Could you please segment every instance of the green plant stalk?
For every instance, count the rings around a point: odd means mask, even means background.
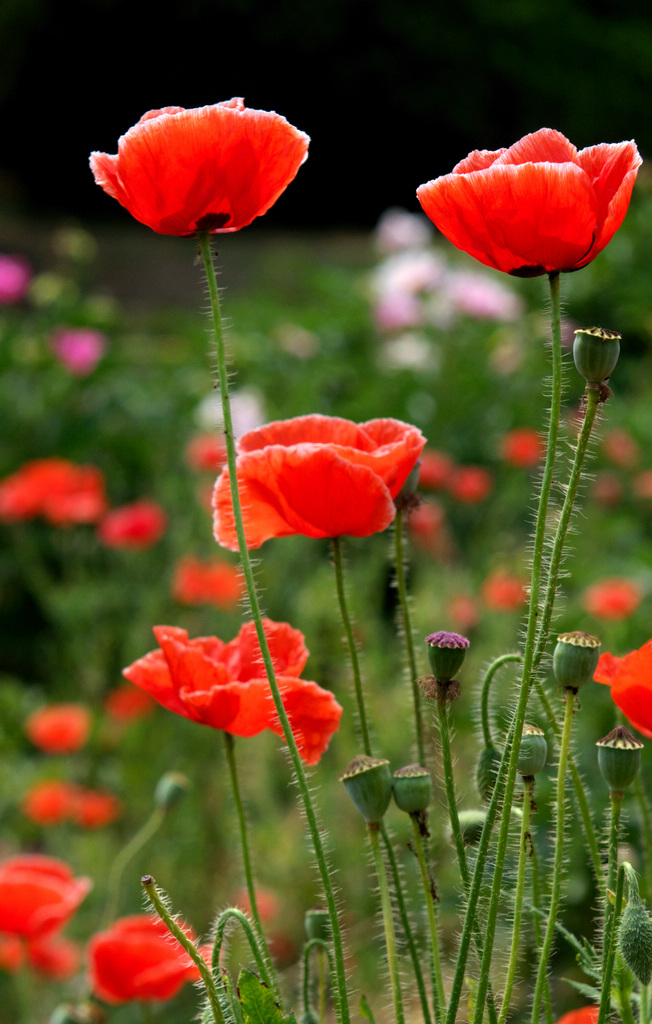
[[[380,847],[378,823],[370,823],[367,829],[374,861],[378,883],[384,927],[387,959],[392,991],[395,1019],[395,1024],[405,1024],[396,945],[396,941],[390,895],[384,863]]]
[[[235,805],[240,835],[242,858],[251,916],[256,930],[266,967],[267,982],[277,1001],[280,999],[278,981],[263,930],[258,908],[248,840],[246,818],[240,790],[235,753],[235,744],[233,736],[224,730],[223,734],[233,798]]]
[[[188,954],[198,968],[214,1018],[215,1024],[224,1024],[217,991],[212,972],[194,944],[179,926],[167,909],[166,902],[168,898],[163,890],[159,890],[154,879],[151,875],[146,875],[140,881],[149,901],[170,932],[177,940]]]
[[[359,726],[364,752],[368,756],[372,756],[370,737],[367,721],[359,660],[350,617],[348,611],[345,592],[342,549],[340,537],[331,538],[332,553],[338,600],[352,670]]]
[[[532,1008],[531,1024],[538,1024],[542,997],[551,953],[561,892],[566,815],[565,810],[565,786],[568,756],[575,701],[575,692],[567,689],[564,694],[566,699],[564,722],[559,754],[556,799],[556,822],[553,870],[547,922],[540,954]]]
[[[610,796],[610,824],[608,842],[607,873],[607,895],[604,902],[603,927],[603,934],[604,938],[603,945],[602,966],[603,974],[605,973],[610,943],[615,921],[614,909],[608,895],[609,891],[615,891],[618,868],[618,844],[620,828],[620,822],[624,793],[611,791]]]
[[[602,980],[602,991],[597,1024],[605,1024],[606,1019],[610,1012],[611,1004],[611,983],[616,953],[615,926],[610,931],[609,935],[605,934],[603,950],[604,958],[604,968]],[[622,905],[625,871],[621,864],[617,877],[617,882],[615,894],[615,902],[611,919],[614,923],[619,917]]]
[[[423,890],[428,916],[430,935],[432,970],[432,983],[434,1018],[437,1024],[444,1018],[441,1016],[445,1013],[446,1001],[440,957],[436,907],[427,865],[421,831],[417,814],[411,814],[414,842],[414,847],[419,865]]]
[[[403,509],[397,509],[394,525],[394,552],[396,580],[400,606],[404,641],[412,692],[416,734],[417,756],[418,762],[422,767],[426,767],[426,756],[424,738],[424,727],[421,706],[421,697],[418,684],[418,676],[414,644],[414,640],[406,581],[403,548]]]
[[[533,801],[534,777],[524,778],[523,811],[520,839],[516,887],[514,897],[514,916],[513,920],[511,946],[504,992],[499,1018],[499,1024],[504,1024],[509,1008],[516,972],[519,949],[522,911],[528,849],[532,841],[529,830]]]
[[[318,824],[307,779],[282,699],[264,629],[256,585],[246,540],[237,481],[235,443],[229,396],[227,365],[217,282],[210,244],[210,235],[206,232],[197,232],[197,240],[204,267],[209,292],[224,429],[225,444],[235,525],[243,573],[245,579],[250,606],[263,661],[274,703],[288,748],[299,790],[323,890],[324,899],[330,920],[334,962],[333,989],[336,1016],[340,1024],[349,1024],[350,1020],[342,935],[333,886],[322,836],[322,830]]]
[[[327,943],[315,937],[306,943],[303,950],[303,978],[302,982],[303,1010],[305,1016],[311,1012],[310,997],[310,953],[317,948],[319,957],[319,1009],[318,1020],[323,1024],[325,1013],[325,980],[323,966],[324,958],[330,958],[330,953]]]
[[[532,902],[535,912],[533,916],[533,927],[537,952],[540,956],[543,940],[539,915],[543,915],[541,909],[541,897],[537,851],[533,842],[531,850],[531,856],[532,864],[531,868],[532,882]],[[553,1024],[553,1016],[552,1003],[548,976],[546,975],[544,986],[544,1005],[546,1020],[546,1024]]]
[[[639,774],[636,779],[634,785],[634,789],[640,811],[643,828],[644,865],[645,867],[645,894],[649,899],[652,894],[652,822],[650,814],[650,806]],[[640,1019],[644,1020],[643,1015]]]
[[[229,907],[218,916],[212,955],[212,968],[214,973],[220,971],[220,959],[226,927],[230,920],[234,919],[240,924],[247,938],[259,972],[263,981],[272,992],[276,991],[276,996],[278,1000],[278,990],[274,988],[275,976],[269,973],[266,959],[263,954],[264,945],[254,933],[252,926],[245,913],[236,907]]]
[[[498,670],[505,664],[522,660],[522,655],[519,653],[507,653],[494,659],[488,667],[485,673],[482,685],[480,707],[482,733],[485,746],[489,746],[493,745],[493,739],[492,735],[489,711],[489,700],[491,685]]]
[[[472,922],[475,917],[489,842],[501,799],[505,808],[511,807],[516,779],[519,750],[533,674],[533,661],[538,619],[543,555],[549,506],[558,441],[562,388],[562,353],[559,273],[551,273],[549,277],[551,305],[552,384],[546,455],[540,487],[533,546],[530,594],[521,678],[517,703],[499,774],[505,772],[503,785],[498,779],[488,808],[482,839],[478,849],[473,881],[470,890],[446,1024],[454,1024],[461,992]],[[474,1024],[480,1024],[490,977],[490,969],[509,833],[509,813],[503,813],[496,848],[494,873],[483,940],[484,952],[479,975]]]
[[[150,841],[160,828],[166,818],[166,812],[164,808],[155,806],[150,816],[141,827],[119,852],[114,860],[110,870],[107,882],[107,897],[103,919],[105,928],[117,917],[119,906],[120,888],[126,869],[143,847]]]

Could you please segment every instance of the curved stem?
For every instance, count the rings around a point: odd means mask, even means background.
[[[319,952],[319,1022],[323,1024],[325,1009],[325,996],[324,973],[322,967],[324,956],[330,959],[330,953],[327,943],[321,939],[313,938],[306,943],[303,950],[303,980],[302,989],[304,1018],[310,1013],[310,972],[309,967],[311,951],[316,948]]]
[[[418,684],[418,676],[414,644],[414,640],[406,581],[403,548],[403,510],[398,508],[394,524],[395,568],[397,587],[402,620],[402,627],[413,699],[416,734],[417,756],[418,763],[426,768],[426,760],[423,719],[421,711],[421,697]]]
[[[333,886],[322,836],[324,832],[318,823],[307,779],[280,692],[263,624],[259,600],[244,530],[242,511],[237,482],[235,443],[229,397],[228,376],[217,283],[210,245],[210,235],[206,232],[198,232],[197,238],[206,276],[209,293],[215,344],[215,351],[224,425],[225,442],[235,525],[243,573],[246,583],[250,606],[267,678],[297,781],[323,889],[324,900],[330,919],[334,959],[333,994],[337,1019],[343,1024],[348,1024],[350,1020],[342,935]]]
[[[239,908],[229,907],[218,916],[212,956],[212,967],[213,971],[219,970],[221,953],[226,926],[233,919],[237,920],[245,933],[259,971],[264,982],[271,991],[275,992],[278,999],[278,991],[274,974],[270,974],[266,961],[268,954],[263,942],[255,935],[251,924],[246,915]]]
[[[493,740],[490,721],[489,710],[489,698],[491,685],[497,672],[504,664],[514,662],[521,661],[523,656],[519,653],[508,653],[498,657],[493,660],[486,670],[482,685],[480,706],[481,716],[481,724],[485,746],[493,746]]]
[[[534,777],[524,778],[523,812],[520,839],[516,886],[514,898],[514,915],[512,927],[512,939],[505,988],[499,1018],[499,1024],[504,1024],[509,1008],[512,991],[516,973],[519,949],[523,899],[527,859],[532,841],[529,831],[530,820],[533,804]]]
[[[279,995],[278,982],[265,937],[260,918],[257,901],[247,834],[246,818],[240,791],[235,754],[235,745],[233,736],[227,732],[223,732],[228,768],[239,827],[243,865],[251,915],[262,951],[266,967],[266,974],[270,980],[268,984],[278,1001]]]
[[[148,819],[117,855],[112,865],[107,882],[107,900],[104,915],[104,927],[108,926],[116,916],[119,908],[120,888],[125,871],[137,854],[156,833],[162,825],[166,815],[166,809],[156,806]]]
[[[446,1001],[442,973],[440,956],[436,909],[433,883],[428,872],[420,823],[418,814],[414,813],[410,815],[412,823],[415,849],[420,870],[423,894],[425,899],[428,916],[430,935],[432,967],[432,984],[434,1015],[435,1021],[439,1024],[445,1011]]]
[[[371,744],[367,722],[358,655],[347,605],[345,591],[341,541],[339,537],[334,537],[331,541],[337,593],[339,606],[352,670],[359,726],[364,751],[366,755],[372,756]]]
[[[372,850],[379,888],[384,927],[388,966],[392,990],[395,1019],[396,1024],[404,1024],[404,1015],[397,956],[396,943],[391,902],[386,873],[379,842],[379,829],[375,823],[369,823],[368,828],[368,834]]]

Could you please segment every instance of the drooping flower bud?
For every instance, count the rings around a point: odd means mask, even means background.
[[[618,938],[619,951],[625,964],[641,984],[648,985],[652,979],[652,920],[639,895],[636,877],[631,865],[624,863],[629,885],[629,899],[620,919]]]
[[[544,732],[539,728],[525,723],[523,729],[518,761],[518,771],[525,778],[532,777],[544,768],[547,761],[548,750]]]
[[[478,844],[480,840],[486,819],[486,809],[470,809],[460,811],[458,817],[463,840],[465,845],[474,846]]]
[[[190,781],[186,776],[178,772],[166,772],[159,780],[156,786],[154,794],[154,802],[157,807],[167,811],[178,803],[186,794],[190,788]]]
[[[553,655],[553,672],[561,688],[576,691],[592,681],[600,656],[600,640],[582,631],[575,631],[559,635]]]
[[[326,908],[318,905],[309,909],[304,916],[304,926],[308,939],[318,939],[326,941],[330,938],[330,920],[328,912]]]
[[[386,812],[392,793],[392,777],[389,760],[372,758],[365,755],[358,755],[351,762],[346,770],[340,777],[351,799],[360,813],[368,824],[378,824]]]
[[[619,333],[596,327],[576,330],[573,348],[573,358],[578,371],[588,383],[600,383],[608,380],[616,365],[619,357],[621,336]]]
[[[476,783],[479,795],[484,802],[488,803],[491,799],[495,785],[498,771],[502,757],[502,752],[492,743],[487,745],[481,750],[476,769]]]
[[[598,748],[598,764],[602,775],[612,793],[623,793],[635,780],[639,772],[643,743],[637,739],[624,726],[618,726],[596,744]]]
[[[467,638],[456,633],[444,631],[440,631],[430,634],[425,638],[425,642],[428,646],[428,657],[431,668],[437,682],[448,682],[453,679],[463,662],[470,643]]]
[[[400,809],[409,814],[425,811],[431,799],[432,793],[432,779],[427,770],[418,765],[414,764],[399,769],[393,773],[393,794],[395,802]]]

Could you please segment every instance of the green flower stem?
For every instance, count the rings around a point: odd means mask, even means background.
[[[433,884],[430,878],[427,865],[418,813],[410,814],[412,823],[415,849],[420,870],[423,893],[425,899],[429,923],[431,946],[432,972],[432,984],[434,1015],[436,1024],[442,1020],[446,1005],[446,1000],[441,965],[435,900],[433,890]]]
[[[597,1024],[604,1024],[611,1011],[611,984],[616,954],[616,947],[615,928],[611,927],[609,935],[605,933],[603,950],[604,958],[604,968],[602,976],[602,989]],[[615,895],[615,903],[610,916],[611,921],[615,922],[619,917],[622,905],[625,871],[622,865],[618,871]]]
[[[302,988],[304,1017],[311,1012],[310,997],[310,954],[313,949],[317,949],[319,958],[319,1012],[318,1017],[320,1024],[323,1024],[325,1017],[325,974],[323,967],[325,958],[330,958],[330,953],[327,943],[320,939],[316,938],[308,941],[305,945],[303,951],[303,981]]]
[[[226,927],[231,920],[236,920],[241,926],[247,938],[259,972],[263,981],[271,991],[275,992],[278,1000],[278,990],[274,974],[268,971],[268,954],[264,944],[255,934],[251,924],[246,915],[239,908],[229,907],[219,915],[217,922],[212,957],[212,967],[214,974],[220,970],[220,959]]]
[[[166,816],[166,809],[156,806],[150,816],[127,844],[119,852],[113,862],[107,881],[107,898],[103,920],[106,928],[118,915],[121,885],[126,869],[143,847],[150,841],[160,828]]]
[[[151,875],[146,875],[140,880],[149,901],[170,932],[177,940],[188,954],[198,968],[214,1018],[215,1024],[224,1024],[222,1012],[220,1006],[218,994],[212,972],[194,944],[179,926],[169,911],[167,905],[169,901],[168,895],[158,888],[154,879]]]
[[[565,786],[568,756],[575,701],[575,692],[567,689],[564,694],[566,699],[564,722],[559,754],[556,800],[556,823],[553,870],[547,922],[542,947],[540,952],[538,969],[533,1000],[531,1024],[538,1024],[542,998],[552,947],[561,892],[565,830]]]
[[[421,708],[421,697],[418,684],[418,675],[414,645],[414,639],[405,574],[405,565],[403,549],[403,510],[398,508],[394,524],[395,568],[397,588],[402,621],[402,629],[407,659],[409,676],[412,690],[416,733],[417,757],[418,762],[422,767],[426,767],[426,760],[423,719]]]
[[[652,822],[650,812],[650,806],[639,774],[636,779],[634,785],[634,789],[639,808],[641,819],[643,826],[642,832],[643,832],[645,892],[649,900],[652,896]]]
[[[332,881],[323,841],[306,776],[280,692],[263,624],[259,600],[244,530],[242,511],[237,482],[235,444],[229,397],[228,375],[217,282],[210,244],[210,235],[206,232],[198,232],[197,239],[204,267],[209,293],[215,344],[218,379],[221,399],[226,451],[235,526],[243,573],[246,583],[250,606],[265,669],[276,709],[289,752],[303,805],[312,845],[323,889],[324,899],[330,920],[334,959],[333,994],[337,1020],[342,1024],[349,1024],[350,1018],[342,936]]]
[[[509,1010],[510,1001],[517,968],[526,867],[532,841],[529,830],[533,801],[534,777],[524,778],[523,812],[521,828],[516,888],[514,898],[514,913],[510,954],[504,992],[499,1019],[499,1024],[504,1024]]]
[[[352,670],[358,717],[358,722],[364,753],[368,756],[372,756],[371,745],[367,721],[359,660],[352,625],[347,606],[344,581],[343,561],[341,541],[339,536],[331,539],[333,561],[339,606]]]
[[[510,808],[513,801],[519,750],[533,674],[533,661],[539,611],[542,565],[549,506],[558,441],[562,388],[562,357],[559,273],[551,273],[549,277],[551,305],[551,335],[552,379],[547,448],[540,489],[533,546],[530,594],[520,687],[515,711],[499,772],[504,774],[504,783],[498,779],[489,805],[481,842],[478,848],[473,882],[470,889],[464,926],[446,1024],[454,1024],[462,988],[469,938],[463,948],[464,931],[470,936],[471,924],[475,917],[490,837],[502,798],[504,808]],[[490,976],[490,970],[509,834],[509,813],[503,813],[496,847],[493,880],[484,933],[484,952],[478,983],[474,1024],[481,1024]]]
[[[497,672],[504,664],[521,661],[523,656],[519,653],[508,653],[498,657],[492,661],[486,670],[482,685],[480,709],[481,713],[481,724],[485,746],[493,746],[493,739],[491,729],[489,710],[489,700],[491,685]]]
[[[241,849],[246,886],[249,899],[251,915],[266,965],[266,975],[270,979],[267,983],[278,1002],[279,996],[278,982],[263,930],[258,908],[247,833],[246,817],[240,791],[235,754],[235,744],[233,736],[227,732],[223,732],[227,762],[240,833]]]
[[[379,831],[377,824],[371,822],[368,826],[368,834],[373,855],[379,888],[384,927],[388,967],[392,991],[395,1019],[395,1024],[405,1024],[402,997],[399,974],[395,933],[390,895],[385,866],[380,848]]]
[[[541,893],[539,875],[538,858],[536,848],[533,842],[531,849],[532,901],[535,913],[533,915],[533,927],[537,952],[540,956],[543,940],[539,915],[543,916],[541,908]],[[553,1024],[553,1016],[552,1003],[548,976],[546,974],[544,985],[544,1004],[546,1024]]]
[[[609,946],[614,925],[614,908],[608,895],[609,891],[614,892],[616,885],[618,866],[618,845],[621,813],[624,793],[612,791],[610,795],[610,823],[608,843],[607,870],[607,896],[604,902],[603,927],[603,934],[604,938],[603,945],[602,968],[604,975],[606,968],[606,964],[609,953]]]
[[[641,1007],[640,1018],[641,1024],[648,1024],[649,1016],[649,986],[643,985],[641,988]]]

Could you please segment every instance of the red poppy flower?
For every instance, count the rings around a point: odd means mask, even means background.
[[[558,1019],[557,1024],[597,1024],[599,1013],[599,1006],[587,1006],[580,1009],[568,1012]]]
[[[511,465],[521,468],[530,468],[535,466],[540,462],[545,450],[541,436],[535,429],[526,427],[512,429],[502,437],[500,443],[500,452],[503,459]]]
[[[432,490],[438,490],[447,485],[454,470],[453,460],[448,455],[433,449],[425,449],[420,456],[419,476],[418,481],[419,489]]]
[[[54,980],[61,981],[69,979],[77,973],[81,965],[81,951],[78,944],[63,936],[55,935],[27,942],[27,949],[28,959],[31,967],[46,977]]]
[[[23,814],[37,824],[45,826],[55,825],[70,819],[73,815],[77,802],[77,787],[61,780],[42,780],[34,784],[27,792],[23,798],[21,805]]]
[[[640,648],[629,653],[623,657],[618,657],[607,651],[600,656],[594,677],[595,681],[611,686],[612,700],[623,712],[635,729],[648,738],[652,738],[652,640],[649,640]]]
[[[118,1004],[134,1001],[166,1001],[174,997],[186,982],[199,980],[198,969],[181,945],[171,936],[163,922],[155,915],[141,914],[118,919],[105,931],[98,933],[91,939],[88,950],[91,989],[96,997],[110,1004]],[[185,926],[184,931],[194,940],[191,930]]]
[[[348,420],[320,415],[308,415],[272,423],[247,433],[240,439],[237,472],[248,548],[258,548],[266,539],[299,534],[314,538],[329,538],[342,535],[366,536],[385,529],[395,516],[394,500],[413,468],[425,444],[425,439],[417,428],[393,419],[375,419],[358,425]],[[228,469],[224,468],[217,481],[213,497],[215,535],[218,543],[232,550],[238,550],[231,500]]]
[[[118,723],[128,723],[146,717],[152,712],[156,705],[155,701],[144,691],[139,689],[127,681],[112,690],[105,699],[104,708],[107,714]]]
[[[234,231],[246,226],[269,209],[293,179],[307,156],[309,137],[295,128],[283,117],[273,112],[248,109],[240,97],[213,105],[189,110],[175,106],[147,112],[119,141],[117,155],[95,152],[91,153],[90,164],[96,182],[140,221],[159,233],[180,236],[194,235],[199,229],[214,232]]]
[[[109,547],[122,548],[145,549],[157,543],[165,532],[167,517],[159,504],[150,500],[140,500],[109,511],[99,524],[97,530],[99,539]]]
[[[491,492],[492,486],[492,477],[488,470],[480,466],[461,466],[454,469],[448,482],[448,488],[453,497],[464,504],[476,504],[486,499]]]
[[[576,270],[587,265],[608,243],[624,219],[641,159],[634,143],[602,144],[579,151],[560,132],[545,128],[523,138],[508,149],[473,151],[448,174],[420,186],[416,193],[426,214],[453,244],[487,266],[518,276],[529,277],[551,272]]]
[[[177,564],[172,585],[173,597],[181,604],[192,605],[210,604],[226,610],[235,608],[243,593],[243,580],[239,569],[230,563],[219,561],[204,563],[194,557],[185,557]]]
[[[185,459],[190,468],[199,472],[219,472],[226,461],[226,450],[220,438],[213,433],[195,435],[188,443],[185,450]]]
[[[48,935],[60,929],[72,916],[90,889],[92,884],[88,878],[74,878],[71,870],[67,864],[54,858],[36,854],[15,855],[0,863],[0,931],[33,939]]]
[[[23,964],[25,951],[23,941],[16,935],[6,935],[0,934],[0,969],[12,973],[19,971]]]
[[[603,442],[603,450],[605,457],[620,468],[631,469],[637,464],[640,458],[640,448],[630,432],[623,428],[612,428],[605,436]]]
[[[46,753],[55,754],[65,754],[77,752],[87,741],[92,722],[90,711],[84,705],[73,703],[61,703],[46,706],[36,710],[27,717],[24,727],[26,734],[33,744]]]
[[[91,466],[79,466],[58,457],[29,461],[16,472],[0,482],[0,519],[11,521],[30,519],[41,515],[53,524],[62,526],[77,523],[93,523],[104,513],[106,506],[103,477],[99,470]]]
[[[113,794],[107,791],[97,790],[79,787],[77,791],[72,817],[76,823],[84,828],[91,829],[102,828],[113,822],[120,816],[122,809],[121,801]]]
[[[628,617],[638,608],[642,601],[644,596],[637,584],[630,580],[618,578],[610,578],[599,581],[585,589],[582,599],[582,604],[586,611],[598,618],[615,621]]]
[[[521,608],[526,599],[526,594],[523,580],[519,577],[502,570],[497,570],[486,578],[482,586],[482,597],[487,606],[497,611],[512,611]]]
[[[155,627],[154,632],[161,648],[149,653],[124,670],[124,676],[148,692],[167,709],[196,722],[247,738],[267,729],[282,737],[282,732],[265,673],[254,624],[246,623],[235,639],[226,643],[215,637],[189,639],[186,630],[165,626]],[[302,634],[285,623],[277,623],[265,619],[264,627],[284,704],[300,754],[309,765],[317,763],[338,727],[342,709],[330,692],[309,681],[299,678],[308,656]]]

